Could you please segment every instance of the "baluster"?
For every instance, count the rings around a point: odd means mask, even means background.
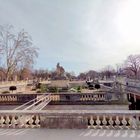
[[[94,97],[94,101],[96,101],[97,100],[95,95]]]
[[[93,101],[95,101],[95,95],[93,95]]]
[[[86,100],[86,96],[85,94],[83,99],[84,99],[85,102]]]
[[[15,127],[17,123],[17,119],[16,121],[15,116],[12,116],[11,123],[12,128],[16,128]]]
[[[58,101],[60,101],[60,95],[58,95]]]
[[[85,101],[89,100],[88,99],[87,95],[85,95]]]
[[[9,101],[12,101],[12,97],[10,95],[9,97]]]
[[[94,123],[93,116],[91,116],[89,122],[90,123],[90,127],[93,127]]]
[[[20,129],[21,127],[21,120],[20,116],[17,116],[17,125]]]
[[[7,101],[7,96],[4,96],[4,101]]]
[[[127,122],[124,114],[122,121],[123,126],[121,127],[126,128]]]
[[[113,128],[114,121],[113,120],[111,115],[110,118],[108,122],[109,122],[109,127],[112,128]]]
[[[7,96],[7,101],[9,101],[9,96]]]
[[[135,129],[137,128],[137,123],[135,122],[137,122],[135,118],[132,116],[130,116],[129,119],[130,128]]]
[[[102,93],[101,98],[102,102],[104,99],[104,95]]]
[[[7,127],[11,126],[10,125],[10,120],[9,116],[6,116],[5,122]]]
[[[38,114],[35,118],[35,123],[36,127],[40,127],[40,123],[39,125],[40,121]]]
[[[23,128],[25,124],[25,119],[26,119],[23,115],[19,115],[17,120],[17,124],[19,128]]]
[[[132,121],[132,116],[129,116],[129,121],[128,119],[129,127],[132,128],[132,124],[133,126]]]
[[[85,95],[83,95],[83,101],[87,100],[86,99]]]
[[[33,128],[34,127],[33,123],[34,121],[33,120],[33,116],[30,116],[29,123],[29,127]]]
[[[101,120],[100,122],[100,118],[101,117],[97,116],[96,125],[97,123],[97,128],[100,128]]]
[[[55,101],[57,101],[57,95],[55,95]],[[49,99],[50,101],[50,98]]]
[[[118,128],[119,128],[120,123],[119,116],[116,116],[116,120],[115,121],[117,129]]]
[[[105,114],[104,116],[103,114],[103,121],[102,119],[103,127],[106,127],[107,123]]]
[[[91,100],[91,95],[89,95],[89,99],[87,100]]]
[[[105,96],[106,95],[102,94],[102,100],[105,101]]]
[[[23,117],[26,118],[24,120],[24,124],[25,128],[31,127],[30,126],[30,122],[29,122],[31,117],[33,116],[27,115]]]
[[[55,101],[55,95],[53,95],[52,100]]]
[[[83,101],[85,101],[85,95],[83,95]]]
[[[89,96],[88,94],[86,100],[88,101],[89,100]]]
[[[55,101],[57,101],[57,95],[55,95]],[[49,100],[50,100],[50,99],[49,98]]]
[[[92,102],[94,100],[94,96],[92,94]]]
[[[84,99],[83,95],[82,95],[80,100],[83,101]]]
[[[4,124],[5,120],[3,116],[1,116],[0,121],[0,127],[4,127]]]
[[[89,95],[87,95],[87,102],[89,99]]]
[[[56,101],[60,100],[59,99],[59,96],[57,94],[56,96]]]

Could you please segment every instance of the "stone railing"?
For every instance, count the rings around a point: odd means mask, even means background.
[[[105,94],[85,94],[81,95],[81,96],[80,100],[83,101],[106,101]]]
[[[97,104],[118,103],[120,104],[120,95],[118,92],[117,94],[112,92],[102,92],[98,93],[52,93],[50,97],[51,102],[49,103],[52,104],[75,104],[73,105],[80,104]],[[28,94],[30,93],[24,94],[17,94],[11,93],[13,94],[0,94],[0,104],[22,104],[27,102],[36,98],[36,99],[43,95],[47,95],[46,96],[50,93],[44,93],[42,94],[38,93]]]
[[[12,110],[8,111],[0,111],[0,128],[39,128],[40,126],[40,115],[36,113],[32,113],[25,111],[27,112],[19,111],[15,111]]]
[[[23,111],[11,110],[13,111],[3,110],[5,111],[0,111],[0,128],[76,128],[83,129],[81,128],[100,129],[140,129],[140,111],[134,111],[114,110],[104,110],[106,111],[100,110],[95,110],[97,111],[89,110],[52,110],[32,111]]]
[[[117,111],[112,111],[110,112],[106,111],[106,113],[96,113],[99,115],[92,115],[89,117],[88,118],[88,127],[91,128],[105,128],[110,129],[114,128],[119,129],[140,129],[140,112],[132,112],[126,111],[122,113],[122,110],[121,112],[119,111],[115,112]]]

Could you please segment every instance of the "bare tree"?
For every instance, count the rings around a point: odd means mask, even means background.
[[[139,77],[137,77],[140,70],[140,55],[131,55],[129,56],[128,56],[125,62],[125,69],[128,73],[128,70],[130,74],[130,72],[133,73],[134,77],[137,78]]]
[[[48,70],[46,69],[41,69],[33,71],[33,73],[32,73],[34,78],[46,80],[49,78],[50,74]]]
[[[76,77],[80,80],[86,80],[87,76],[86,77],[86,73],[81,73]]]
[[[32,70],[29,68],[23,67],[25,68],[20,69],[19,73],[18,71],[19,75],[18,73],[18,79],[21,80],[27,80],[32,79]]]
[[[1,61],[2,65],[5,69],[5,74],[6,80],[10,80],[9,79],[17,68],[18,67],[23,67],[30,66],[35,63],[34,62],[35,59],[38,55],[37,50],[38,49],[34,47],[32,43],[32,40],[28,33],[23,30],[22,30],[16,34],[13,30],[14,29],[13,26],[9,25],[5,25],[7,26],[0,26],[0,50],[2,50],[2,56]]]
[[[117,77],[119,75],[123,75],[124,73],[124,64],[119,63],[117,64],[116,65],[116,69],[115,69]]]
[[[111,65],[108,65],[104,67],[104,68],[100,73],[101,77],[104,78],[104,76],[108,79],[109,79],[115,74],[115,70],[114,69]]]

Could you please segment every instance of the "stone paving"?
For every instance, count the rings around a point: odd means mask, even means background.
[[[46,110],[128,110],[128,105],[48,105],[43,109]],[[12,110],[18,106],[14,105],[1,105],[0,108],[0,110]]]
[[[129,110],[128,107],[128,105],[48,105],[44,108],[47,110],[54,110],[52,109],[57,110]]]
[[[45,140],[129,140],[133,139],[138,140],[140,139],[140,130],[105,130],[83,129],[0,129],[0,139],[7,140]]]

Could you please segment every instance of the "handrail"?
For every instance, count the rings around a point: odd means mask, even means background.
[[[50,94],[48,94],[47,96],[42,95],[41,98],[38,100],[35,97],[34,99],[29,101],[29,102],[27,102],[24,104],[16,108],[14,110],[19,110],[19,109],[22,109],[23,107],[26,107],[26,108],[23,109],[23,110],[27,110],[29,109],[38,103],[44,100],[45,98],[47,98]],[[30,104],[30,103],[34,102],[34,103],[26,107],[26,105]],[[42,104],[41,102],[39,105]],[[35,103],[34,101],[36,101]],[[37,105],[36,108],[37,108]],[[36,100],[37,100],[37,101]]]

